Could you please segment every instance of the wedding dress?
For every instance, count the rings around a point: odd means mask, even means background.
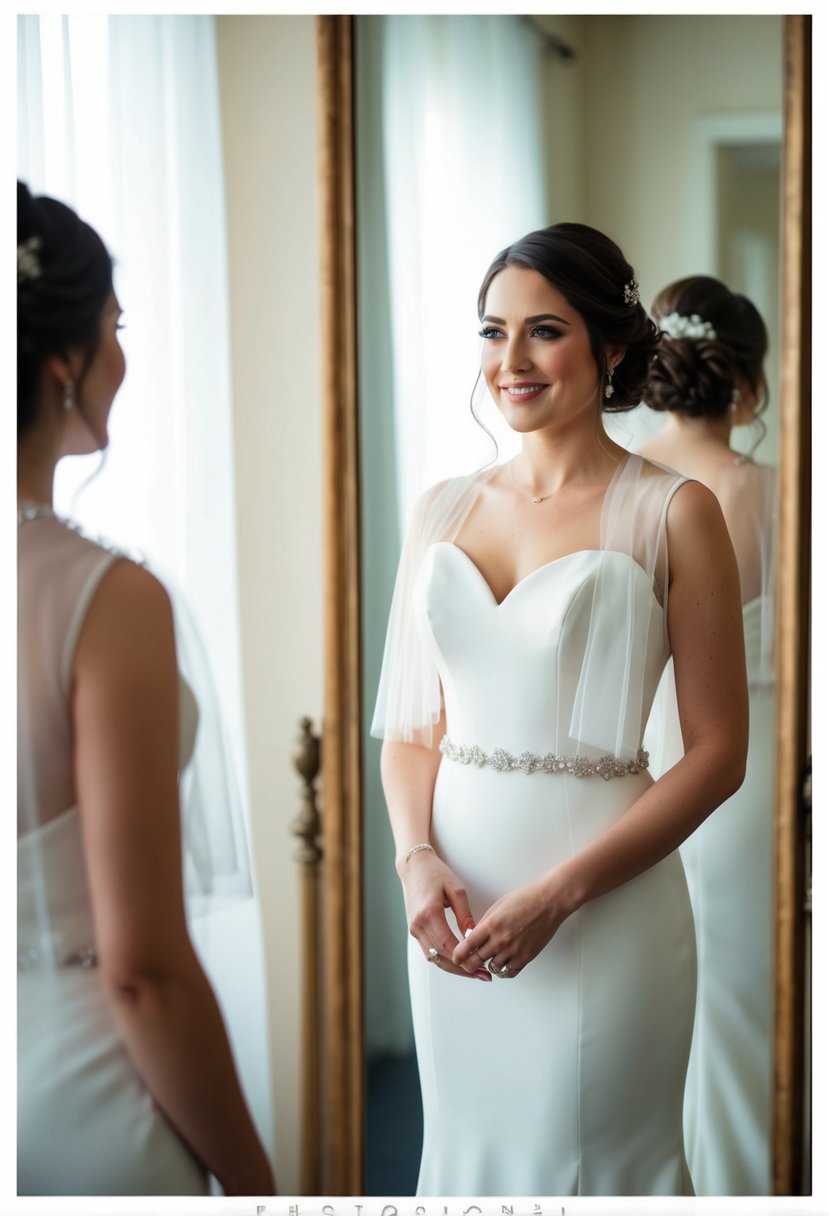
[[[749,692],[749,742],[745,781],[739,790],[713,813],[681,847],[696,927],[699,968],[696,1016],[685,1098],[686,1151],[696,1193],[702,1196],[770,1195],[774,996],[772,966],[774,930],[773,818],[775,779],[775,699],[773,657],[773,602],[776,483],[773,470],[758,465],[754,471],[765,480],[764,493],[742,498],[743,524],[748,510],[756,513],[755,543],[761,552],[759,584],[742,608]],[[657,777],[680,759],[683,753],[672,666],[669,662],[658,691],[646,733],[653,775]],[[737,551],[742,577],[746,555]]]
[[[123,555],[99,546],[48,514],[22,523],[18,539],[18,1194],[208,1195],[207,1175],[155,1103],[127,1055],[98,975],[93,918],[84,859],[81,823],[74,790],[70,687],[73,653],[92,598],[111,564]],[[187,861],[195,890],[205,897],[214,883],[210,871],[220,860],[207,825],[191,823],[200,857]],[[190,685],[180,678],[180,768],[187,766],[195,745],[199,713]],[[182,817],[197,816],[183,794]]]
[[[464,883],[476,920],[500,896],[533,881],[604,833],[653,783],[639,750],[650,705],[667,657],[665,512],[681,478],[631,455],[618,469],[605,495],[599,547],[564,555],[529,574],[498,604],[479,569],[453,541],[487,474],[449,483],[422,501],[400,565],[373,731],[392,739],[427,742],[444,702],[446,731],[433,798],[431,840],[437,852]],[[674,853],[633,880],[581,907],[517,978],[483,983],[454,976],[426,963],[420,945],[410,938],[409,979],[424,1111],[424,1140],[419,1195],[693,1195],[683,1150],[682,1095],[693,1024],[696,960],[691,911],[680,856]]]

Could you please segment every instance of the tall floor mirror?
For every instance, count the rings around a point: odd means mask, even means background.
[[[633,256],[646,305],[664,283],[687,274],[712,273],[755,301],[773,335],[767,369],[771,392],[762,430],[747,428],[738,447],[779,470],[776,647],[777,726],[773,954],[774,985],[771,1194],[809,1193],[807,946],[805,777],[808,753],[810,90],[810,20],[807,16],[700,16],[321,17],[317,19],[322,225],[326,562],[326,682],[323,803],[324,935],[320,1053],[324,1088],[318,1192],[333,1194],[413,1194],[417,1171],[419,1094],[408,1011],[405,921],[379,782],[379,746],[368,733],[403,522],[418,491],[445,475],[485,463],[491,453],[468,414],[467,403],[477,370],[474,301],[479,280],[493,253],[525,231],[563,219],[578,219],[612,233]],[[659,425],[641,406],[622,440],[633,448]],[[427,333],[444,335],[423,355]]]

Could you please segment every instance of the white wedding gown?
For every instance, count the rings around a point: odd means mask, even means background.
[[[569,1196],[574,1195],[692,1195],[693,1190],[683,1151],[682,1098],[693,1024],[697,964],[691,908],[678,852],[631,881],[585,905],[565,922],[550,943],[515,979],[465,980],[426,964],[420,946],[410,938],[409,975],[424,1111],[424,1142],[418,1194],[431,1195]],[[474,562],[452,542],[430,544],[417,579],[416,606],[445,697],[446,731],[453,744],[512,753],[573,754],[572,724],[600,557],[599,550],[580,551],[550,562],[523,579],[499,605]],[[605,832],[653,782],[647,771],[610,778],[544,772],[502,771],[459,762],[443,755],[435,786],[431,838],[437,851],[465,884],[476,919],[500,896],[534,880]],[[647,574],[625,553],[606,554],[601,609],[612,627],[624,628],[631,589],[653,621],[643,658],[644,686],[633,712],[643,728],[666,658],[661,611]],[[580,746],[580,755],[598,760],[603,750]],[[594,713],[602,709],[600,683]]]
[[[95,965],[95,936],[72,772],[72,738],[69,704],[72,656],[90,601],[116,556],[51,518],[38,518],[22,524],[18,538],[19,675],[18,708],[18,1193],[26,1195],[86,1195],[209,1194],[207,1175],[169,1123],[139,1077],[123,1045]],[[181,712],[182,768],[192,752],[196,727],[196,704],[182,683]]]
[[[742,607],[749,688],[749,745],[744,783],[681,847],[696,927],[699,961],[697,1009],[685,1098],[686,1151],[697,1194],[709,1196],[770,1195],[773,1058],[773,1008],[772,944],[774,935],[773,816],[775,777],[775,695],[764,639],[771,613],[771,603],[758,596]],[[671,665],[658,692],[646,738],[653,749],[654,772],[658,775],[682,757],[682,745]]]

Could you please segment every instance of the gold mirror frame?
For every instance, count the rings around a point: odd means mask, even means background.
[[[316,1193],[351,1195],[363,1194],[365,1100],[363,998],[359,482],[352,30],[351,16],[321,16],[317,18],[323,376],[323,480],[325,568],[325,682],[323,786],[324,903],[322,1068],[324,1092],[319,1136],[322,1164]],[[783,257],[783,319],[780,415],[780,571],[777,630],[778,673],[776,1007],[773,1183],[774,1195],[800,1194],[804,1183],[803,1104],[804,992],[804,834],[801,788],[808,743],[808,666],[810,425],[809,402],[810,333],[810,85],[811,17],[784,17],[785,115],[782,241]]]
[[[809,1145],[804,1145],[804,1049],[807,1012],[804,1008],[805,933],[805,860],[803,782],[809,747],[809,578],[811,447],[810,385],[811,341],[811,17],[789,16],[784,18],[785,95],[782,221],[782,327],[779,466],[779,563],[776,638],[778,706],[777,712],[776,939],[775,1065],[773,1127],[773,1190],[776,1195],[801,1194],[808,1186]]]

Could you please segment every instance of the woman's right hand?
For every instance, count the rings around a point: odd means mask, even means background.
[[[438,950],[437,966],[443,971],[463,977],[491,981],[492,977],[481,961],[481,967],[472,973],[452,963],[452,954],[461,941],[452,931],[447,920],[445,909],[451,908],[461,933],[466,936],[475,926],[464,887],[452,870],[433,851],[425,849],[412,854],[400,867],[409,932],[419,943],[426,959],[430,961],[429,950]]]

